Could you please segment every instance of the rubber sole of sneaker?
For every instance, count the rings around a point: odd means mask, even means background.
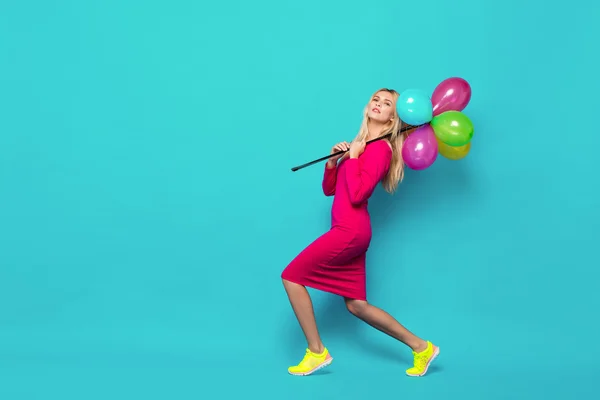
[[[293,373],[289,371],[287,372],[290,374],[296,376],[306,376],[310,375],[315,372],[330,365],[333,360],[333,356],[313,369],[307,372],[301,373]]]
[[[409,374],[408,372],[406,373],[408,376],[415,377],[420,377],[424,376],[427,372],[429,367],[434,360],[439,354],[440,353],[439,346],[434,352],[432,356],[428,362],[423,372],[419,374]]]

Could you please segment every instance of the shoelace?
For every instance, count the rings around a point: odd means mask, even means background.
[[[427,356],[423,354],[418,354],[415,352],[413,352],[414,356],[414,366],[417,367],[423,367],[427,362]]]
[[[310,351],[307,348],[305,355],[302,360],[301,363],[301,364],[307,362],[311,357]]]

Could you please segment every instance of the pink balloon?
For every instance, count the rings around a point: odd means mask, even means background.
[[[411,169],[418,170],[422,170],[432,166],[438,155],[438,144],[432,127],[428,124],[427,124],[420,127],[407,137],[402,147],[402,157],[404,161]]]
[[[433,108],[433,117],[447,111],[461,111],[466,107],[470,100],[471,96],[471,87],[467,81],[458,77],[451,77],[441,82],[435,89],[431,97]]]

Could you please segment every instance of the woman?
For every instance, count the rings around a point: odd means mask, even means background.
[[[405,372],[410,376],[421,376],[425,374],[431,362],[439,353],[439,348],[411,333],[386,312],[368,303],[366,297],[365,261],[372,234],[367,204],[368,200],[378,183],[382,182],[386,191],[393,194],[403,177],[403,162],[401,158],[401,147],[404,140],[403,134],[399,133],[400,121],[396,111],[397,91],[382,88],[374,94],[366,108],[363,123],[357,136],[351,144],[344,142],[335,145],[330,152],[346,151],[343,155],[330,158],[325,167],[322,187],[326,196],[334,196],[331,217],[331,229],[303,250],[285,269],[282,274],[283,283],[295,314],[306,337],[308,345],[305,356],[299,364],[288,369],[289,373],[295,375],[307,375],[330,364],[333,359],[322,342],[317,328],[311,300],[306,286],[344,297],[347,308],[351,313],[375,328],[397,339],[411,348],[414,356],[414,366]],[[389,140],[383,139],[366,145],[366,141],[391,133]]]

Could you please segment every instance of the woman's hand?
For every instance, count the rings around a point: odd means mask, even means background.
[[[333,146],[330,153],[331,155],[340,151],[344,151],[345,152],[349,150],[350,146],[348,142],[340,142]],[[344,154],[340,154],[333,157],[330,157],[327,163],[329,168],[332,168],[336,166],[337,162],[340,158],[344,156]]]
[[[349,153],[350,158],[357,158],[362,154],[364,150],[366,145],[366,142],[367,141],[363,140],[358,142],[356,141],[352,142],[350,146]]]

